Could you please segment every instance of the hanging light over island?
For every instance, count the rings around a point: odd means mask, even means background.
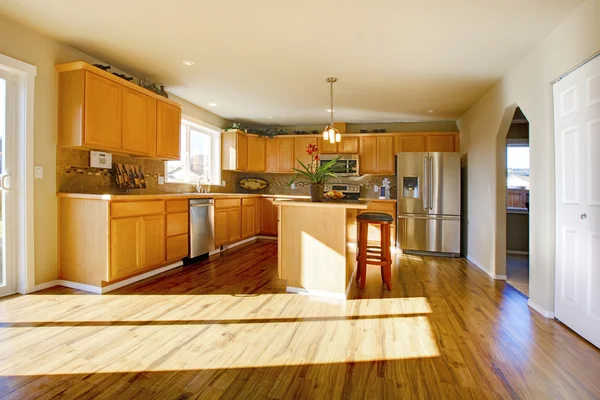
[[[333,77],[329,77],[325,80],[330,84],[330,110],[329,108],[330,116],[330,124],[326,126],[323,132],[323,140],[328,141],[333,144],[337,142],[337,143],[341,142],[341,135],[338,129],[335,128],[333,122],[333,115],[334,111],[333,104],[333,83],[337,82],[337,78]]]

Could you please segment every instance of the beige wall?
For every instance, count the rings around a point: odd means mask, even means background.
[[[490,274],[505,274],[506,220],[504,213],[505,202],[504,163],[505,139],[515,108],[520,106],[530,124],[531,205],[530,220],[531,227],[530,244],[530,302],[552,312],[554,305],[555,211],[554,196],[554,142],[552,96],[552,81],[600,50],[600,0],[588,0],[569,16],[542,42],[535,48],[493,88],[472,107],[457,123],[464,138],[461,142],[462,150],[468,154],[469,171],[468,180],[468,256]]]
[[[0,53],[33,65],[37,67],[37,75],[35,80],[34,123],[34,164],[44,167],[44,179],[34,181],[34,201],[35,283],[38,284],[58,279],[57,246],[57,220],[56,175],[57,115],[57,76],[54,68],[55,64],[80,60],[97,63],[95,59],[74,49],[43,36],[12,21],[0,16]],[[184,107],[184,112],[202,118],[212,115],[209,122],[214,125],[220,125],[220,118],[188,103]]]

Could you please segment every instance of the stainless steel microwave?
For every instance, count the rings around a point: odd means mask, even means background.
[[[334,165],[332,171],[338,176],[355,176],[359,175],[359,154],[321,154],[320,157],[320,165],[323,165],[339,156],[339,158]]]

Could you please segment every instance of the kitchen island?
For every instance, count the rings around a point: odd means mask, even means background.
[[[369,201],[312,202],[308,200],[282,200],[275,200],[275,205],[279,207],[278,267],[280,279],[287,279],[287,291],[331,298],[346,299],[355,272],[356,260],[356,218],[358,211],[367,209]]]

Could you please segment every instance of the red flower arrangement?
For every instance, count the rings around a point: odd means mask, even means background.
[[[307,154],[311,157],[311,162],[306,165],[301,160],[297,160],[304,170],[293,168],[298,173],[292,180],[290,184],[300,177],[305,177],[312,184],[323,184],[331,177],[335,178],[336,176],[331,170],[339,157],[336,158],[322,165],[319,165],[320,157],[318,153],[319,150],[316,144],[309,144],[306,149]]]

